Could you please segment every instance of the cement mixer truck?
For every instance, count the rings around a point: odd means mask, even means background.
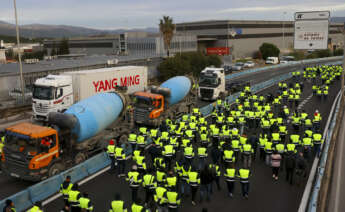
[[[108,143],[108,139],[112,138],[116,136],[127,135],[132,127],[130,122],[124,121],[123,117],[129,100],[127,96],[120,92],[111,92],[109,93],[100,93],[85,99],[73,105],[63,113],[51,112],[48,118],[49,127],[31,123],[20,123],[10,127],[6,128],[5,133],[6,137],[1,160],[2,169],[7,175],[18,178],[31,181],[38,181],[43,180],[73,166],[82,162],[95,153],[104,149]],[[109,131],[109,126],[116,126]]]
[[[142,92],[144,91],[134,93],[134,119],[135,123],[140,124],[151,126],[159,126],[162,122],[168,118],[173,118],[175,119],[180,117],[186,113],[190,113],[196,102],[197,96],[191,92],[191,81],[188,77],[182,76],[178,76],[170,79],[162,83],[159,87],[153,85],[150,92]]]

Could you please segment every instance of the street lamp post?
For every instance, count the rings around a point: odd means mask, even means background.
[[[13,0],[14,4],[15,17],[16,27],[17,46],[19,63],[20,73],[20,79],[22,95],[22,100],[24,104],[25,100],[25,93],[24,88],[25,90],[24,83],[23,75],[22,64],[21,58],[20,45],[19,33],[18,20],[17,15],[16,0]]]

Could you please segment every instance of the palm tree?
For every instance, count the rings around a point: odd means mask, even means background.
[[[173,22],[173,20],[171,17],[167,16],[163,16],[163,19],[160,19],[159,27],[160,31],[161,32],[163,36],[165,49],[167,50],[167,56],[169,56],[169,52],[171,41],[173,37],[176,26]]]

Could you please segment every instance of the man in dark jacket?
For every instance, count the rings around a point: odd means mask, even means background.
[[[296,177],[298,178],[297,183],[297,185],[300,185],[302,182],[303,178],[307,177],[306,176],[307,162],[305,158],[304,157],[303,152],[300,152],[298,156],[297,155],[296,164]]]
[[[221,156],[221,152],[217,146],[212,146],[211,153],[212,160],[213,164],[218,164],[219,160]]]
[[[296,165],[296,160],[295,156],[293,152],[288,152],[286,155],[285,165],[286,171],[286,182],[287,180],[290,184],[291,186],[293,183],[293,177]]]
[[[203,169],[200,174],[201,187],[200,190],[200,202],[202,202],[206,196],[207,201],[210,201],[210,197],[211,193],[212,182],[215,180],[212,175],[212,172],[208,164],[205,164],[204,168]]]
[[[255,160],[256,156],[257,145],[259,141],[258,140],[257,136],[254,134],[252,134],[249,139],[249,145],[250,143],[254,152],[252,156],[253,160]]]

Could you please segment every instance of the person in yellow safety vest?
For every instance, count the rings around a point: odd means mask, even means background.
[[[308,115],[305,110],[302,110],[302,113],[300,115],[301,121],[304,125],[306,119],[308,118]]]
[[[184,114],[182,117],[182,121],[184,122],[188,122],[189,118],[189,115],[188,114]]]
[[[246,134],[242,134],[242,136],[240,136],[240,143],[242,146],[246,144],[248,139],[247,140],[247,135]]]
[[[192,167],[192,169],[188,174],[187,184],[188,183],[190,185],[192,194],[192,204],[195,205],[196,205],[195,201],[196,193],[200,184],[200,176],[198,172],[194,169]]]
[[[290,113],[290,112],[286,105],[285,105],[283,109],[283,117],[285,120],[289,117]]]
[[[265,161],[266,165],[270,165],[271,160],[271,156],[273,152],[273,143],[271,141],[267,140],[265,143],[265,147],[264,150],[266,154],[265,154],[266,156]]]
[[[133,201],[133,203],[131,207],[131,212],[147,212],[150,210],[146,209],[143,205],[142,207],[142,200],[139,198],[137,198],[137,199]]]
[[[313,125],[311,119],[307,118],[306,119],[304,123],[305,129],[312,129]]]
[[[286,151],[287,153],[296,154],[297,153],[296,146],[296,145],[292,143],[288,143],[286,146]]]
[[[158,136],[158,129],[151,129],[150,132],[150,137],[152,140],[152,142],[155,138],[156,140]]]
[[[273,145],[273,147],[279,143],[281,142],[280,133],[276,132],[275,132],[271,134],[271,138]]]
[[[33,207],[26,211],[29,212],[42,212],[44,211],[40,208],[42,207],[42,203],[39,201],[35,203]]]
[[[166,183],[166,174],[163,168],[162,167],[158,167],[157,171],[156,172],[156,179],[158,186],[164,186]]]
[[[233,198],[233,193],[235,186],[235,184],[236,170],[232,167],[226,169],[224,174],[225,180],[227,184],[228,192],[229,197]]]
[[[137,156],[136,160],[136,164],[138,169],[138,173],[139,172],[141,176],[143,175],[147,167],[146,166],[145,156],[144,155],[140,155],[138,156]]]
[[[264,118],[262,118],[261,121],[261,127],[263,130],[265,134],[269,133],[271,125],[270,126],[270,121]]]
[[[169,133],[167,131],[163,131],[161,134],[160,138],[159,136],[159,141],[161,145],[162,146],[168,143],[169,139]]]
[[[163,187],[159,186],[155,189],[154,200],[156,202],[158,211],[163,211],[165,206],[167,202],[166,195],[167,189]]]
[[[201,135],[200,133],[200,142],[203,147],[208,147],[209,143],[209,139],[207,134],[206,133],[202,133]]]
[[[172,158],[175,154],[174,146],[169,144],[167,145],[165,145],[163,149],[162,154],[164,156],[167,166],[168,169],[170,169],[172,160]]]
[[[137,136],[133,131],[131,134],[130,132],[128,139],[128,143],[130,143],[132,147],[133,151],[134,150],[137,142]]]
[[[313,131],[308,129],[306,130],[305,131],[305,137],[310,137],[311,139],[313,135]]]
[[[258,142],[258,144],[260,151],[260,158],[263,162],[265,159],[265,143],[268,141],[267,136],[266,134],[260,134]]]
[[[129,185],[131,189],[132,195],[132,201],[134,201],[137,197],[138,190],[139,188],[140,183],[141,185],[142,179],[140,178],[140,174],[137,170],[137,166],[135,165],[134,164],[129,172],[128,172],[126,180],[127,181],[129,182]]]
[[[235,161],[236,160],[235,155],[233,150],[224,150],[223,155],[223,160],[225,164],[225,167],[231,167],[232,165]]]
[[[177,150],[179,146],[178,137],[174,135],[171,135],[169,141],[169,145],[172,145],[174,149],[174,155],[176,155],[176,150]]]
[[[231,145],[233,152],[234,150],[235,158],[238,158],[238,155],[240,151],[240,141],[236,139],[234,139],[231,141]]]
[[[200,117],[201,115],[200,109],[198,108],[193,108],[192,110],[192,114],[197,117]]]
[[[145,202],[149,204],[150,203],[153,201],[153,195],[155,187],[157,187],[156,179],[154,175],[153,174],[153,169],[149,168],[148,169],[145,175],[143,176],[142,185],[145,190],[146,195],[145,196]]]
[[[254,151],[251,145],[252,144],[244,144],[244,146],[243,144],[241,148],[243,164],[244,168],[250,168],[251,166],[252,158],[252,154],[253,156]]]
[[[60,189],[59,191],[63,196],[63,198],[64,200],[66,206],[68,202],[69,191],[72,189],[73,185],[71,182],[71,176],[66,176],[66,178],[64,182],[60,185]]]
[[[242,196],[247,199],[248,199],[249,191],[249,178],[251,173],[249,169],[241,168],[239,171],[238,175],[237,175],[240,179],[240,181],[242,189]]]
[[[76,184],[75,183],[70,191],[69,190],[68,197],[68,202],[71,208],[71,211],[79,211],[79,200],[81,197],[81,195],[79,191],[78,190],[78,185]]]
[[[190,143],[190,145],[184,148],[184,156],[187,162],[189,162],[191,164],[192,161],[194,157],[194,150],[192,145]]]
[[[236,139],[234,140],[239,139],[239,130],[237,128],[233,128],[231,132],[231,139],[233,140]]]
[[[295,94],[294,97],[295,107],[297,108],[299,103],[300,97],[300,95],[299,94]]]
[[[139,135],[141,135],[145,136],[145,140],[147,135],[148,135],[147,128],[145,127],[140,127],[139,130]]]
[[[205,161],[206,160],[208,156],[207,147],[203,146],[199,147],[198,147],[197,151],[198,157],[198,166],[199,170],[200,170],[204,167]]]
[[[109,143],[107,147],[107,153],[108,155],[111,160],[110,166],[111,164],[110,172],[115,171],[115,154],[114,156],[115,150],[115,144],[113,139],[112,138],[109,142]]]
[[[120,145],[115,148],[115,154],[114,156],[116,160],[118,172],[118,177],[125,176],[124,172],[125,170],[126,162],[125,164],[126,159],[126,155],[124,150],[121,145],[122,144],[118,144]]]
[[[0,137],[0,159],[2,156],[3,149],[5,142],[5,135],[4,135]]]
[[[166,167],[165,160],[161,157],[156,157],[154,160],[154,167],[157,169],[165,169]]]
[[[314,151],[315,155],[319,157],[321,144],[323,143],[322,134],[318,132],[316,133],[314,133],[313,136],[313,141]]]
[[[93,207],[94,208],[92,203],[88,196],[88,193],[84,192],[83,195],[84,196],[79,199],[79,205],[80,209],[84,212],[84,211],[87,212],[93,211]]]
[[[173,211],[177,212],[177,210],[181,202],[180,197],[180,195],[175,191],[167,191],[166,194],[167,203],[169,210],[170,211],[168,212]]]
[[[292,116],[292,124],[295,131],[296,132],[300,131],[299,130],[300,125],[301,123],[299,115],[297,113],[293,113],[295,114]]]
[[[311,154],[310,156],[311,149],[313,146],[312,138],[308,137],[306,137],[302,139],[302,143],[304,155],[307,160],[310,160],[311,158]]]
[[[176,177],[174,173],[171,169],[168,173],[168,176],[166,178],[166,182],[165,186],[168,190],[169,191],[177,191],[177,184],[178,180],[177,175]]]
[[[184,136],[186,138],[193,142],[195,141],[195,136],[193,131],[189,129],[185,131]]]

